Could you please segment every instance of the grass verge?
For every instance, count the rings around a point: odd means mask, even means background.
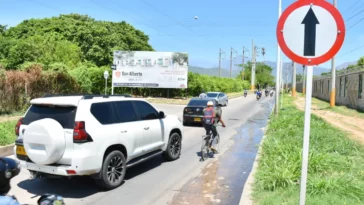
[[[320,118],[312,115],[311,120],[309,167],[306,204],[309,205],[350,204],[354,205],[359,204],[364,204],[364,148],[360,145],[346,137],[345,133],[333,127]],[[255,182],[253,188],[253,197],[255,204],[264,205],[285,205],[298,204],[300,187],[299,183],[301,172],[301,156],[303,140],[304,120],[304,112],[298,110],[295,106],[291,97],[284,98],[285,110],[281,110],[278,117],[272,116],[266,135],[266,138],[262,146],[262,151],[257,171],[255,175]]]
[[[321,110],[333,111],[333,112],[347,116],[354,117],[363,118],[364,120],[364,113],[360,111],[343,106],[336,105],[336,106],[332,108],[330,107],[330,103],[313,97],[312,100],[312,105],[318,106],[316,107]],[[297,95],[301,96],[299,97],[304,97],[301,93]]]
[[[146,100],[151,103],[171,104],[184,105],[188,104],[191,98],[184,99],[162,98],[147,98]],[[244,93],[242,92],[235,92],[233,93],[227,93],[229,99],[231,99],[243,96]]]
[[[15,130],[15,126],[17,122],[17,120],[13,120],[11,121],[1,122],[0,125],[0,146],[3,146],[8,145],[14,143],[16,139]]]

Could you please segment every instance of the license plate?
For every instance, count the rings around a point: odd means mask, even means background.
[[[16,149],[16,154],[18,155],[22,155],[27,156],[27,155],[23,146],[17,146]]]
[[[196,122],[200,122],[201,120],[201,118],[194,118],[195,123]]]

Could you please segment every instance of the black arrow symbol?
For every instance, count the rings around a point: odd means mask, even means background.
[[[312,11],[312,7],[310,7],[310,8],[303,20],[301,24],[305,24],[304,39],[304,56],[315,56],[316,42],[316,24],[319,24],[319,22],[313,10]]]

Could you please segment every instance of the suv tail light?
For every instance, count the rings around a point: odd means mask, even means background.
[[[21,125],[23,121],[23,118],[20,118],[17,123],[15,127],[15,132],[16,136],[19,136],[19,130]]]
[[[76,121],[75,124],[73,134],[73,142],[76,143],[90,142],[93,141],[90,135],[86,132],[85,127],[85,122],[83,121]]]

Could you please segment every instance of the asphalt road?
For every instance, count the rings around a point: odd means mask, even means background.
[[[68,179],[41,179],[29,180],[29,172],[23,169],[20,174],[12,180],[12,189],[9,195],[15,195],[22,204],[36,204],[37,197],[33,197],[46,193],[55,193],[64,197],[67,205],[81,205],[86,204],[91,205],[98,204],[107,205],[120,204],[157,205],[168,204],[176,193],[192,178],[198,176],[204,168],[215,160],[208,160],[200,163],[198,154],[201,146],[201,137],[204,133],[203,127],[184,127],[184,136],[181,156],[178,160],[171,162],[165,162],[162,157],[156,157],[151,160],[128,169],[125,179],[125,183],[118,188],[111,191],[100,191],[91,178],[85,177],[80,177]],[[247,119],[260,110],[262,101],[273,101],[272,97],[263,97],[258,102],[253,94],[245,98],[243,97],[231,99],[228,106],[223,108],[223,119],[227,127],[225,128],[219,127],[218,130],[221,137],[220,156],[232,145],[234,136],[238,128],[247,121]],[[184,106],[176,105],[154,104],[156,108],[164,112],[168,115],[178,115],[182,120],[182,110]]]

